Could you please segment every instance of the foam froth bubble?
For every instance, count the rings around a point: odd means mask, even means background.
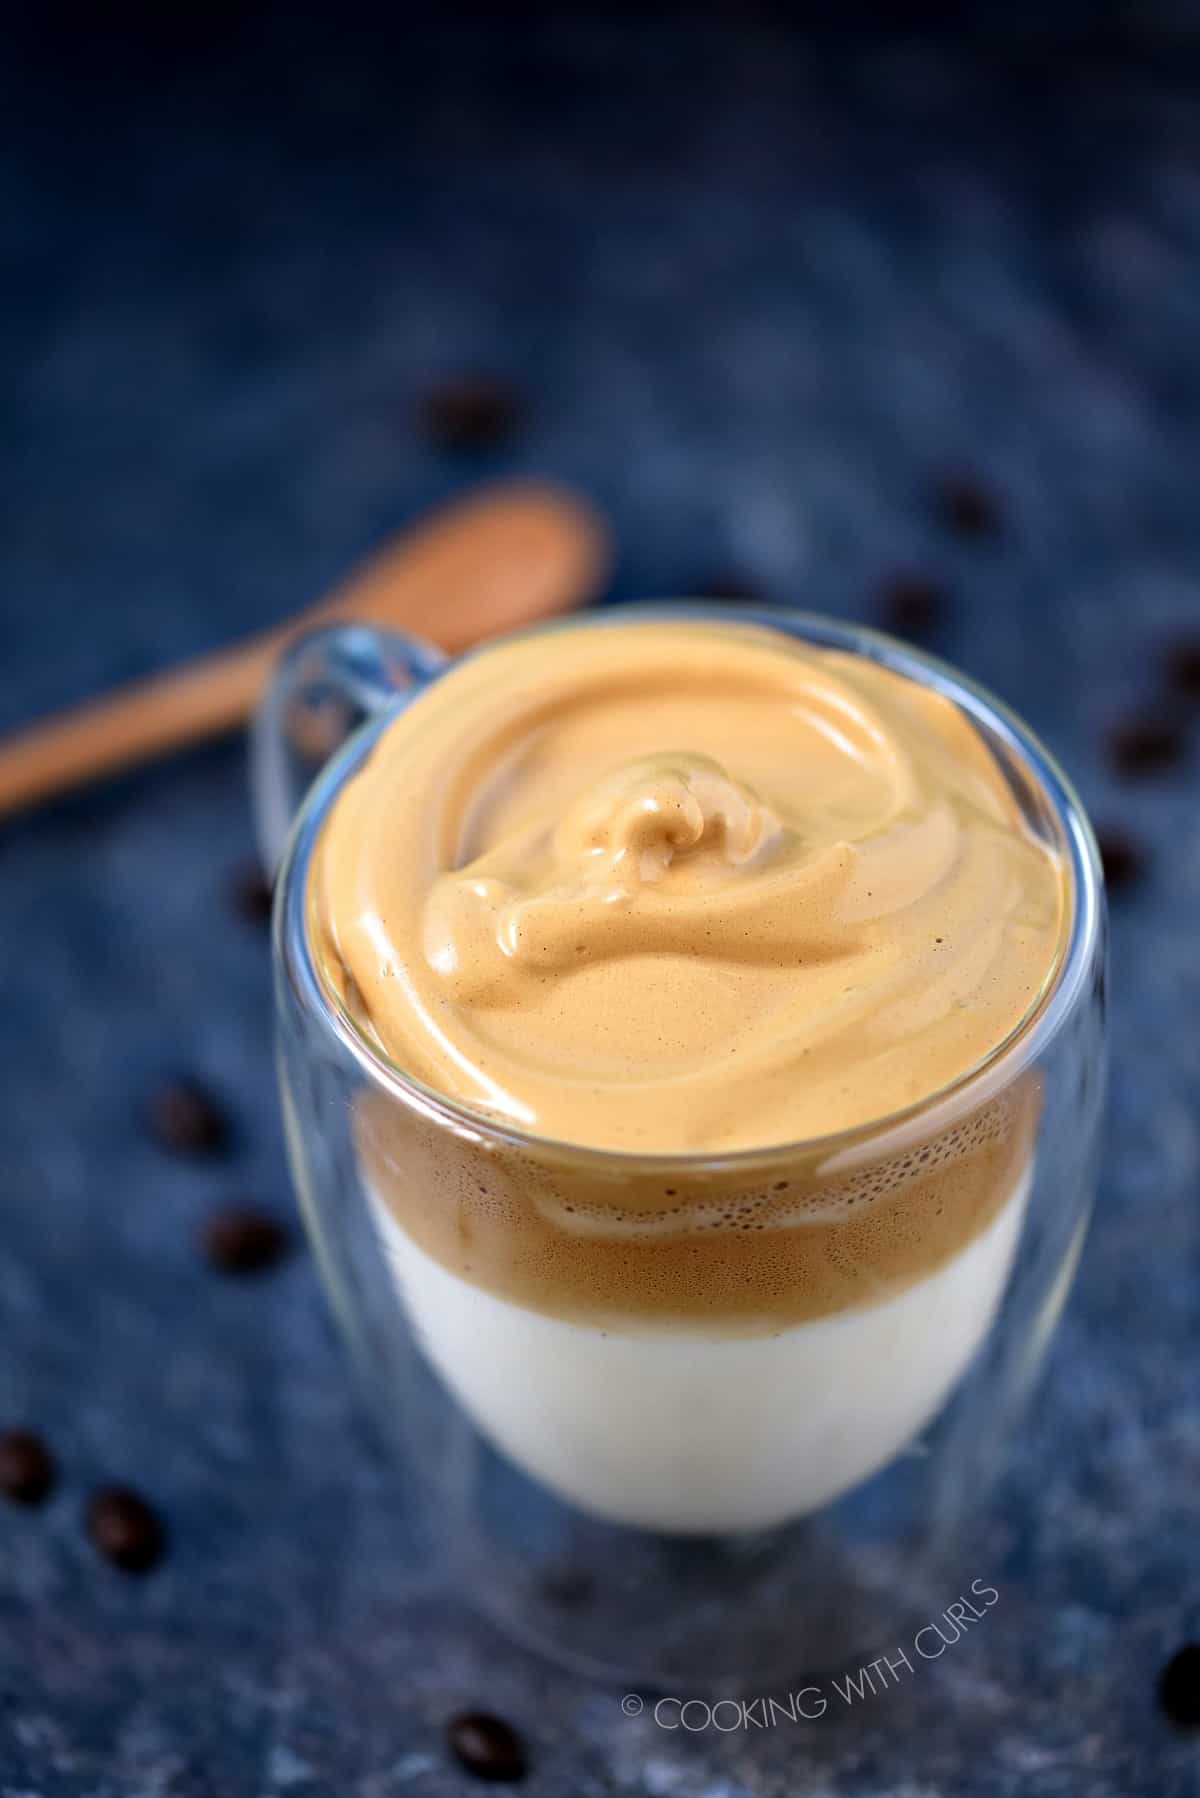
[[[356,1119],[359,1150],[371,1190],[422,1248],[460,1276],[519,1303],[560,1316],[607,1318],[699,1316],[734,1327],[770,1327],[839,1310],[910,1284],[961,1251],[1024,1181],[1029,1166],[1038,1105],[1036,1081],[1027,1075],[988,1105],[890,1156],[865,1150],[861,1166],[828,1177],[800,1151],[768,1157],[752,1176],[730,1169],[607,1175],[537,1148],[442,1135],[427,1121],[366,1094]]]
[[[670,1203],[655,1211],[625,1210],[616,1204],[564,1198],[552,1193],[537,1198],[538,1211],[554,1226],[569,1235],[650,1238],[676,1237],[696,1231],[784,1230],[831,1224],[862,1214],[871,1207],[999,1142],[1008,1126],[1010,1106],[998,1100],[925,1143],[887,1160],[871,1162],[860,1171],[807,1190],[794,1191],[785,1177],[727,1197]]]

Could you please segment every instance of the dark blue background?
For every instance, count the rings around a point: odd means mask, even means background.
[[[440,1741],[447,1713],[480,1702],[518,1721],[530,1741],[534,1798],[767,1798],[776,1794],[1182,1794],[1200,1791],[1200,1749],[1155,1708],[1158,1667],[1200,1624],[1200,1107],[1200,812],[1195,755],[1161,780],[1122,784],[1105,766],[1104,733],[1133,709],[1162,710],[1162,646],[1200,621],[1200,32],[1195,7],[1153,6],[946,10],[901,33],[861,7],[806,27],[764,7],[541,16],[430,8],[422,20],[214,7],[86,21],[45,9],[11,19],[0,81],[4,448],[0,726],[285,617],[391,528],[485,472],[545,471],[579,484],[610,513],[620,539],[617,597],[692,591],[732,569],[780,600],[870,618],[881,579],[912,565],[947,582],[954,606],[934,645],[1020,707],[1066,761],[1099,819],[1132,829],[1152,853],[1147,878],[1116,903],[1113,1103],[1098,1220],[1004,1504],[1017,1546],[985,1624],[902,1690],[806,1727],[686,1740],[502,1645],[431,1595],[393,1476],[369,1448],[306,1256],[257,1286],[219,1282],[194,1254],[195,1229],[216,1201],[243,1195],[290,1208],[271,1079],[267,945],[228,905],[231,872],[252,849],[241,747],[218,747],[5,827],[1,840],[0,1419],[44,1428],[64,1475],[44,1512],[0,1511],[0,1789],[7,1798],[192,1798],[284,1793],[426,1798],[467,1789]],[[530,427],[510,452],[471,468],[427,446],[414,421],[429,383],[468,364],[498,370],[526,389]],[[170,1067],[207,1079],[237,1116],[239,1149],[225,1167],[172,1163],[139,1128],[142,1100]],[[167,1565],[140,1584],[97,1562],[77,1522],[89,1485],[132,1480],[163,1506],[173,1541]],[[975,467],[1004,508],[996,540],[956,539],[928,501],[941,470]]]

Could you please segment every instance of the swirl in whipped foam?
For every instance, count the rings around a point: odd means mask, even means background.
[[[642,620],[553,630],[500,643],[458,665],[398,715],[334,806],[317,851],[309,914],[327,972],[387,1056],[433,1089],[547,1138],[641,1152],[722,1151],[801,1140],[877,1120],[930,1096],[975,1066],[1023,1025],[1052,981],[1066,937],[1066,880],[1059,856],[1030,831],[995,759],[970,720],[947,698],[862,657],[803,646],[769,627]]]

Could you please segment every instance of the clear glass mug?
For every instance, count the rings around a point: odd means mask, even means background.
[[[871,631],[800,612],[687,605],[602,612],[540,629],[599,629],[635,615],[727,617],[770,624],[802,640],[870,657],[944,693],[970,717],[999,760],[1031,826],[1059,849],[1070,883],[1070,939],[1052,986],[1016,1036],[949,1089],[896,1118],[813,1142],[726,1157],[631,1156],[540,1141],[421,1087],[362,1035],[320,973],[306,930],[306,885],[313,849],[329,809],[391,718],[447,665],[433,647],[356,626],[333,628],[298,641],[282,662],[253,729],[253,775],[264,861],[279,866],[274,926],[279,1071],[290,1165],[323,1277],[381,1427],[396,1446],[452,1586],[510,1633],[590,1675],[693,1693],[865,1662],[895,1643],[904,1624],[936,1615],[981,1569],[967,1547],[1068,1290],[1083,1240],[1094,1182],[1104,1075],[1105,912],[1096,848],[1080,804],[1052,757],[1006,708],[942,663]],[[973,1189],[974,1219],[908,1283],[827,1317],[730,1333],[550,1317],[488,1290],[415,1242],[401,1218],[416,1204],[440,1241],[454,1241],[454,1220],[428,1208],[451,1205],[456,1180],[518,1179],[558,1202],[580,1185],[609,1194],[616,1228],[623,1194],[638,1192],[638,1256],[653,1259],[646,1193],[662,1193],[663,1230],[689,1229],[717,1206],[753,1208],[802,1172],[851,1228],[847,1194],[910,1206],[918,1233],[953,1208],[935,1203],[946,1162],[987,1170]],[[742,1239],[771,1253],[771,1231]]]

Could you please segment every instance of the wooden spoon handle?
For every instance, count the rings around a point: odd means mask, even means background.
[[[247,719],[282,648],[302,629],[348,617],[422,636],[452,652],[491,635],[562,612],[595,594],[604,580],[609,561],[606,537],[598,518],[580,500],[547,486],[531,484],[504,488],[448,506],[429,521],[396,537],[368,559],[327,597],[283,627],[255,636],[243,644],[135,683],[22,730],[0,743],[0,816],[61,791],[235,728]]]

